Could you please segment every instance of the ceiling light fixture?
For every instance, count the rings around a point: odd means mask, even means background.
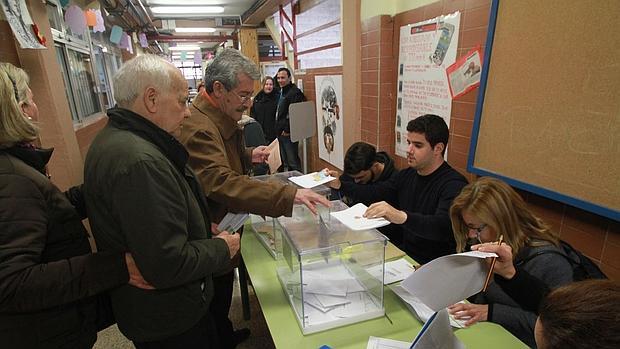
[[[224,13],[224,7],[220,6],[155,6],[150,8],[154,14],[205,14]]]
[[[169,47],[169,50],[172,51],[195,51],[200,49],[200,47],[196,45],[197,46],[181,46]]]
[[[216,29],[215,28],[205,27],[176,27],[174,32],[181,33],[212,33],[216,31]]]

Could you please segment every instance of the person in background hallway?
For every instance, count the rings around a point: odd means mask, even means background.
[[[227,212],[245,212],[274,217],[292,214],[293,204],[305,204],[311,211],[316,212],[316,204],[329,205],[328,200],[309,189],[298,189],[291,185],[284,185],[280,183],[254,180],[245,175],[254,163],[263,163],[269,155],[264,145],[255,148],[247,147],[242,133],[238,125],[244,111],[248,109],[253,94],[254,82],[260,78],[258,67],[250,60],[235,49],[223,49],[206,68],[204,79],[206,92],[198,95],[192,104],[190,117],[183,122],[180,139],[190,154],[189,163],[196,173],[212,206],[214,222],[219,223]],[[222,348],[233,348],[250,335],[249,329],[233,330],[233,326],[228,317],[232,297],[234,273],[230,270],[215,277],[215,295],[211,310],[214,314]]]
[[[299,155],[298,146],[299,142],[291,142],[290,131],[289,108],[290,104],[306,101],[306,98],[301,90],[295,84],[291,82],[291,74],[289,69],[283,67],[278,70],[277,75],[277,80],[280,87],[280,93],[278,97],[278,101],[276,115],[276,133],[279,141],[283,166],[284,170],[291,171],[296,170],[301,172],[301,162]]]
[[[571,283],[551,291],[547,285],[521,268],[515,266],[511,247],[504,243],[500,246],[495,243],[485,243],[472,246],[472,250],[497,253],[498,257],[493,270],[495,274],[494,280],[499,286],[525,309],[535,312],[538,316],[534,329],[536,346],[540,349],[588,348],[607,349],[620,348],[620,285],[618,281],[595,279]],[[487,260],[491,264],[491,257]]]
[[[251,115],[262,127],[265,137],[265,143],[270,144],[277,136],[275,127],[276,117],[275,119],[278,99],[278,91],[274,90],[275,86],[273,77],[268,76],[263,81],[263,88],[254,98],[251,110]]]
[[[450,211],[451,219],[458,252],[468,251],[467,242],[472,241],[483,243],[498,241],[501,234],[516,256],[514,262],[522,266],[523,270],[544,282],[547,287],[554,288],[573,281],[573,269],[567,258],[578,260],[578,256],[566,256],[564,251],[559,245],[558,235],[551,230],[549,226],[531,212],[521,197],[508,185],[501,180],[489,177],[482,177],[466,186],[455,199]],[[486,292],[474,296],[473,303],[453,305],[449,310],[458,319],[470,317],[465,324],[468,326],[479,321],[490,321],[501,325],[529,346],[535,346],[534,331],[536,315],[531,311],[521,308],[519,304],[502,290],[496,283],[491,283]],[[550,251],[554,253],[541,253]]]
[[[36,123],[39,112],[28,84],[29,78],[23,70],[8,63],[0,63],[0,345],[4,348],[91,348],[96,340],[98,330],[111,323],[111,319],[98,317],[98,305],[104,311],[107,296],[100,292],[128,283],[134,287],[151,288],[141,276],[130,254],[124,251],[91,253],[87,232],[81,222],[85,215],[81,192],[76,186],[63,194],[49,179],[46,172],[46,165],[52,154],[52,149],[37,148],[38,130]]]
[[[443,118],[437,115],[427,114],[410,121],[407,126],[407,160],[409,168],[400,170],[395,177],[387,181],[363,184],[334,180],[326,184],[334,189],[338,189],[345,195],[353,195],[361,202],[374,202],[366,211],[365,216],[370,218],[383,217],[402,230],[403,238],[402,249],[417,262],[423,264],[441,256],[455,253],[456,245],[450,222],[449,209],[452,201],[467,183],[466,178],[444,161],[444,155],[449,137],[448,127]],[[330,171],[330,175],[337,176],[338,172]]]
[[[119,106],[108,110],[109,122],[92,142],[85,160],[84,193],[95,239],[101,251],[130,251],[145,278],[156,290],[146,291],[128,286],[120,287],[110,292],[114,312],[120,331],[139,348],[220,348],[213,320],[208,310],[213,296],[212,275],[226,270],[230,265],[230,260],[239,250],[239,235],[222,232],[215,238],[211,238],[211,221],[208,206],[199,182],[187,164],[189,154],[176,139],[182,120],[189,115],[187,82],[178,68],[155,55],[141,55],[125,63],[114,77],[114,97]]]

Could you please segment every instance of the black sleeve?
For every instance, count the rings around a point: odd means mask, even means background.
[[[88,218],[85,201],[82,190],[82,184],[69,188],[64,194],[75,208],[81,218],[84,219]]]
[[[550,291],[550,289],[540,280],[519,267],[514,277],[509,280],[495,274],[495,280],[500,287],[524,309],[537,313],[541,302]]]
[[[47,263],[40,263],[47,241],[48,211],[43,195],[33,183],[24,179],[16,178],[10,183],[20,190],[20,197],[3,198],[4,206],[10,199],[20,210],[0,210],[0,284],[0,312],[23,312],[36,311],[89,297],[111,288],[128,282],[129,278],[123,253],[90,253]]]
[[[341,183],[340,192],[349,198],[354,202],[360,202],[368,206],[373,203],[381,201],[386,201],[391,204],[397,202],[397,197],[398,179],[396,175],[387,181],[365,184],[358,184],[353,181],[346,178],[341,179]]]

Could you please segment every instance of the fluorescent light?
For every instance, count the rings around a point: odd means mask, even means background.
[[[149,9],[155,14],[203,14],[224,13],[224,7],[220,6],[156,6]]]
[[[216,31],[216,29],[215,28],[205,27],[177,27],[176,26],[175,31],[179,33],[212,33]]]
[[[197,46],[181,46],[169,47],[169,50],[174,51],[196,51],[200,49],[200,47],[196,45]]]

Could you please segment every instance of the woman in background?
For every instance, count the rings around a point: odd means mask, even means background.
[[[567,256],[560,246],[558,237],[544,222],[529,211],[523,199],[508,185],[500,180],[488,177],[484,177],[467,185],[455,199],[450,210],[453,230],[457,246],[457,251],[462,252],[468,250],[468,242],[483,243],[498,241],[501,234],[505,243],[512,248],[515,263],[526,272],[542,281],[550,290],[573,281],[573,270],[568,258],[578,258],[574,256]],[[486,292],[476,295],[472,304],[455,304],[448,309],[458,319],[465,319],[467,327],[479,321],[490,321],[501,325],[522,341],[531,347],[535,347],[534,328],[536,321],[536,314],[523,308],[496,284],[492,282]]]
[[[267,76],[263,81],[263,88],[254,98],[251,110],[251,115],[262,127],[265,138],[265,144],[269,144],[277,137],[275,127],[276,119],[276,114],[278,99],[278,91],[274,89],[275,86],[273,77]]]
[[[46,174],[46,166],[53,150],[37,148],[34,144],[38,137],[38,130],[32,120],[38,118],[39,112],[28,84],[28,77],[24,71],[8,63],[0,63],[0,344],[5,348],[91,348],[96,340],[97,331],[102,325],[111,323],[111,319],[103,319],[98,312],[106,308],[97,306],[105,303],[103,295],[95,297],[103,291],[128,282],[135,287],[151,288],[141,277],[130,254],[114,253],[91,253],[87,232],[81,222],[82,218],[68,197],[51,182]],[[79,198],[80,190],[73,190],[71,198]]]

